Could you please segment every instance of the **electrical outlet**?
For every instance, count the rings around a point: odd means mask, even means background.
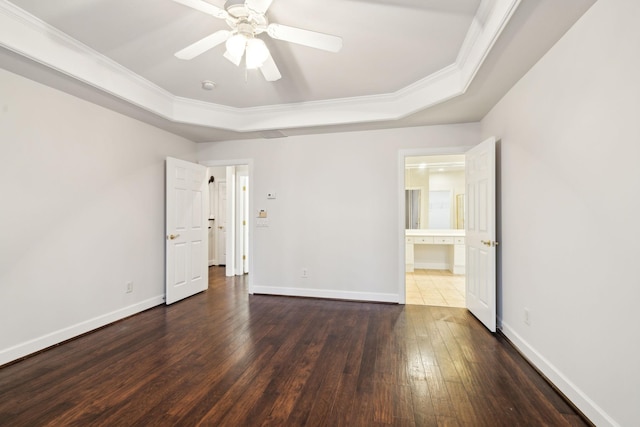
[[[132,293],[133,291],[133,281],[132,283],[131,281],[126,283],[126,293]]]
[[[301,277],[304,278],[308,278],[308,269],[304,268],[301,271]]]
[[[530,312],[528,308],[525,308],[524,311],[524,323],[528,325],[530,325],[531,320],[530,316]]]

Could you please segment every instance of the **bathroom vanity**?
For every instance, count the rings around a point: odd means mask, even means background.
[[[465,231],[456,229],[431,230],[429,229],[407,229],[405,232],[405,242],[406,272],[413,272],[415,268],[434,269],[448,270],[455,274],[465,274]]]

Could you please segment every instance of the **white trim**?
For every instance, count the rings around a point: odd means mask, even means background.
[[[522,0],[498,0],[494,2],[482,0],[473,22],[465,39],[456,62],[460,70],[463,86],[462,93],[466,91],[503,30],[515,12],[521,1]],[[482,15],[486,15],[486,19],[483,19]]]
[[[507,324],[502,321],[502,332],[531,363],[547,377],[549,381],[563,393],[594,425],[603,426],[620,427],[620,425],[573,383],[555,366],[542,355]]]
[[[252,294],[263,294],[283,296],[307,297],[333,299],[360,301],[378,302],[395,303],[399,303],[399,295],[395,294],[363,292],[317,289],[281,287],[273,286],[254,286]]]
[[[244,108],[232,107],[183,98],[170,93],[16,6],[7,0],[0,0],[0,46],[173,122],[244,132],[393,120],[397,120],[465,93],[480,67],[521,0],[483,0],[477,12],[488,16],[476,16],[466,35],[455,62],[428,76],[394,92],[386,94],[301,103]]]
[[[164,304],[165,298],[163,294],[93,318],[42,336],[0,351],[0,366],[37,352],[70,339],[81,335],[156,306]]]

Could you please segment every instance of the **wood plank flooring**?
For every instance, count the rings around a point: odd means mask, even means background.
[[[0,369],[0,425],[5,426],[334,426],[578,426],[587,425],[501,337],[490,334],[464,309],[456,308],[347,302],[255,295],[247,295],[245,278],[224,278],[224,268],[210,268],[210,290],[168,307],[157,307]]]

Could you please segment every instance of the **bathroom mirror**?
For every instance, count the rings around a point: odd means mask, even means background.
[[[465,155],[440,155],[438,156],[418,156],[405,158],[405,225],[407,229],[464,229]]]
[[[405,189],[405,229],[420,229],[420,223],[421,189]]]

